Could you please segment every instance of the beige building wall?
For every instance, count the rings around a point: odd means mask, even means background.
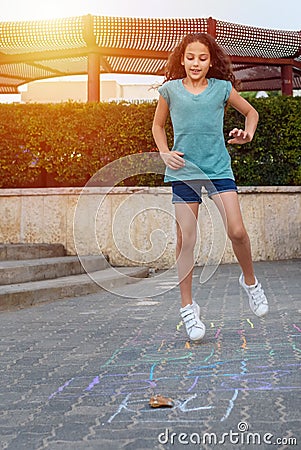
[[[63,102],[71,100],[75,101],[86,102],[87,100],[87,83],[84,81],[60,81],[58,82],[45,81],[41,82],[35,82],[29,83],[27,87],[27,91],[21,93],[21,102],[28,103],[56,103]]]
[[[101,101],[109,101],[112,99],[117,99],[121,97],[122,97],[122,86],[117,83],[116,81],[112,80],[106,80],[100,82],[100,97]]]
[[[151,86],[146,84],[129,84],[125,85],[122,85],[122,97],[127,100],[132,99],[138,99],[147,100],[158,99],[159,96],[158,91]]]
[[[21,102],[26,103],[57,103],[71,101],[87,102],[87,81],[41,81],[39,82],[33,82],[28,84],[27,91],[21,93]],[[124,100],[150,100],[159,98],[157,90],[151,88],[151,86],[147,84],[125,84],[121,85],[114,80],[102,80],[100,83],[100,93],[101,101]]]

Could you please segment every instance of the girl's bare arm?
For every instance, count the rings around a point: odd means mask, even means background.
[[[258,113],[252,105],[246,100],[240,96],[236,90],[232,88],[228,101],[229,104],[243,115],[245,116],[245,128],[244,130],[236,128],[230,131],[229,135],[233,138],[227,141],[232,144],[243,144],[252,141],[253,137],[255,133],[259,117]]]
[[[168,147],[167,139],[165,130],[165,126],[169,111],[168,105],[164,98],[160,95],[154,117],[152,129],[153,136],[162,158],[165,164],[172,169],[176,170],[184,166],[185,162],[181,156],[184,153],[176,151],[170,151]]]

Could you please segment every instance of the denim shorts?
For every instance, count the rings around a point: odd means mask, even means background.
[[[235,181],[227,178],[228,179],[208,180],[194,180],[172,181],[172,190],[173,194],[172,199],[172,203],[192,203],[196,202],[198,203],[202,203],[202,187],[204,186],[207,191],[209,198],[214,195],[219,193],[233,191],[237,192],[237,187]]]

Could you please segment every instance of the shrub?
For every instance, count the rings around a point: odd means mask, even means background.
[[[57,104],[0,104],[0,147],[1,187],[56,186],[83,186],[91,176],[107,163],[126,155],[156,150],[151,130],[156,103],[133,104],[125,103],[80,103],[68,102]],[[237,184],[242,185],[298,185],[301,181],[301,98],[274,97],[261,99],[249,99],[260,114],[260,120],[254,140],[243,146],[233,146],[229,148]],[[146,174],[127,179],[123,184],[146,185],[163,185],[163,176]],[[229,130],[236,126],[243,127],[244,118],[232,108],[228,108],[225,117],[225,139],[227,140]],[[172,146],[172,127],[169,120],[166,127],[169,145]]]

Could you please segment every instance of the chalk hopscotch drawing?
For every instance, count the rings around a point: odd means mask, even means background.
[[[296,372],[301,369],[300,355],[301,351],[301,329],[297,324],[293,324],[287,341],[275,342],[263,342],[260,338],[256,340],[257,331],[255,325],[247,318],[244,328],[231,333],[236,337],[236,346],[233,352],[233,341],[230,351],[223,347],[223,327],[211,322],[212,338],[206,344],[196,345],[183,342],[182,348],[172,348],[171,341],[166,337],[158,336],[158,341],[148,348],[143,341],[142,330],[126,345],[115,350],[105,362],[100,366],[99,373],[89,376],[75,376],[67,380],[48,397],[50,402],[63,395],[66,400],[76,397],[91,395],[99,398],[100,404],[108,402],[114,396],[115,402],[107,418],[108,425],[114,421],[130,421],[136,412],[140,420],[154,422],[166,421],[199,422],[213,412],[221,423],[230,416],[242,392],[275,391],[301,389],[297,382]],[[148,408],[148,394],[160,393],[166,395],[172,387],[173,394],[177,392],[173,407],[168,410],[174,413],[172,419],[166,419],[166,410]],[[208,402],[208,392],[214,388],[214,401]]]

